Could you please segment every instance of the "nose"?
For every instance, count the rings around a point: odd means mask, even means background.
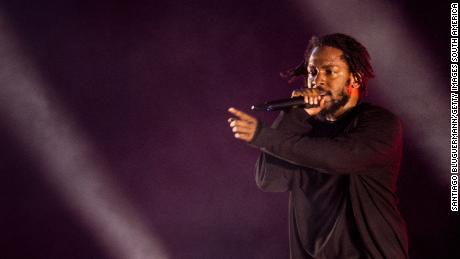
[[[320,72],[321,73],[317,73],[313,78],[312,83],[313,88],[322,87],[326,86],[325,85],[325,79],[324,75]]]

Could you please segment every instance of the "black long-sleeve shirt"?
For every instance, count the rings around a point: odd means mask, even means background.
[[[260,126],[251,144],[262,150],[256,166],[256,183],[264,191],[279,192],[290,191],[290,224],[289,228],[291,259],[316,258],[386,258],[391,259],[408,258],[408,243],[405,223],[397,208],[396,186],[402,151],[402,127],[398,118],[387,110],[367,103],[361,103],[345,113],[336,122],[322,122],[310,117],[301,109],[294,109],[281,113],[271,128]]]

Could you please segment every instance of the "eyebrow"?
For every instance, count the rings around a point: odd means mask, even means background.
[[[322,65],[321,68],[328,68],[339,67],[339,65],[331,64],[325,64],[327,65]],[[309,64],[308,67],[308,68],[315,67],[315,66]]]

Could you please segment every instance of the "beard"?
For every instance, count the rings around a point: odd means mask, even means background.
[[[315,116],[318,120],[323,121],[327,121],[327,117],[334,114],[348,102],[350,97],[346,94],[342,94],[340,99],[336,100],[332,100],[332,103],[327,107],[322,110]]]

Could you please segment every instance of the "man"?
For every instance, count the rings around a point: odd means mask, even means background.
[[[256,181],[261,190],[273,192],[290,191],[290,216],[289,229],[291,258],[386,258],[391,259],[408,258],[408,251],[406,227],[397,207],[396,186],[402,151],[402,127],[398,118],[387,110],[361,101],[362,96],[366,92],[367,82],[373,75],[368,53],[364,46],[351,37],[343,34],[333,34],[312,38],[306,51],[304,63],[288,72],[289,77],[305,76],[305,88],[293,92],[292,96],[304,96],[305,102],[317,106],[308,109],[294,108],[282,111],[272,127],[265,127],[255,118],[234,108],[228,109],[235,117],[228,120],[236,138],[249,143],[262,151],[257,163]]]

